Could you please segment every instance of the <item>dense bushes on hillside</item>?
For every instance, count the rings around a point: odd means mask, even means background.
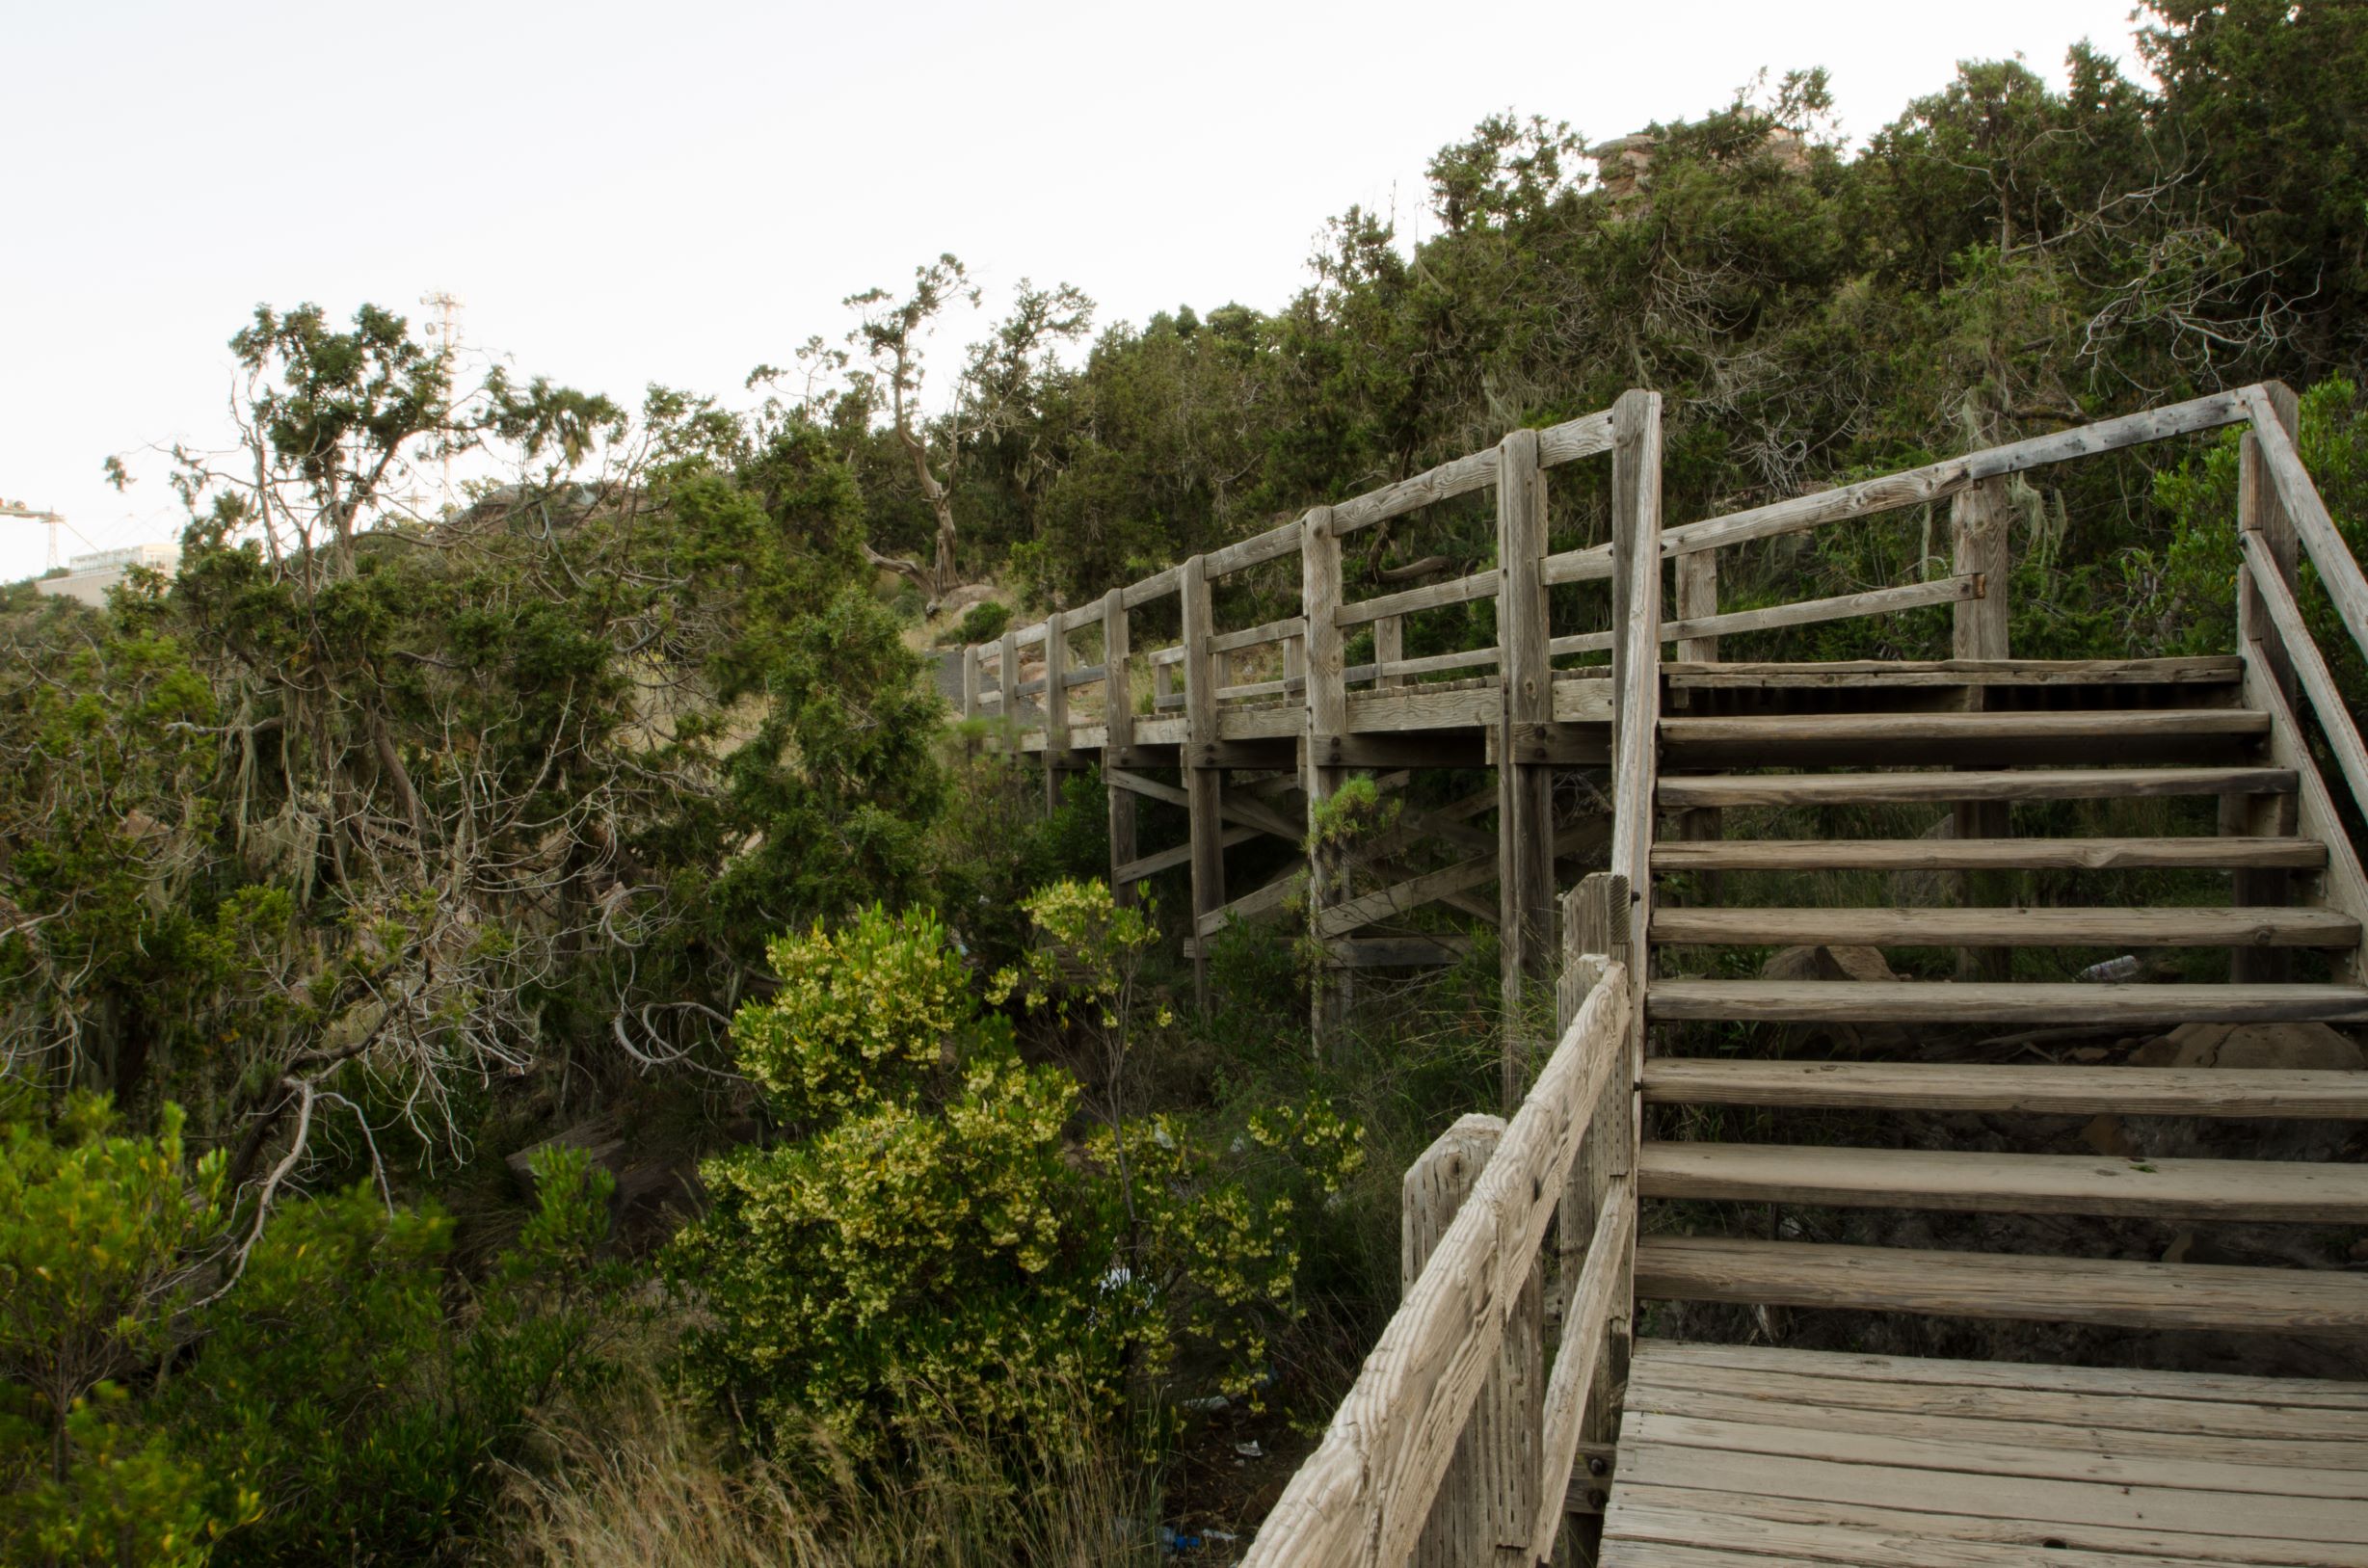
[[[1494,1093],[1489,953],[1390,996],[1359,1050],[1308,1063],[1290,946],[1232,931],[1209,939],[1221,1008],[1184,1014],[1157,925],[1088,881],[1107,862],[1098,780],[1080,774],[1048,815],[1033,776],[945,726],[874,555],[936,556],[1027,603],[1067,601],[1641,385],[1666,394],[1668,521],[2269,375],[2305,388],[2301,446],[2347,527],[2368,517],[2367,10],[2340,5],[2154,0],[2141,40],[2149,84],[2081,49],[2061,93],[2017,63],[1971,64],[1852,152],[1831,134],[1823,79],[1804,72],[1592,165],[1556,122],[1494,117],[1431,162],[1434,230],[1417,247],[1353,208],[1329,225],[1307,288],[1278,310],[1184,307],[1084,340],[1091,308],[1074,289],[1025,290],[935,422],[918,416],[911,330],[963,276],[941,260],[910,300],[866,294],[853,358],[810,344],[808,393],[748,412],[655,387],[640,409],[499,371],[479,381],[388,312],[262,311],[234,338],[243,445],[177,456],[191,520],[179,577],[138,580],[104,613],[12,591],[0,619],[0,1554],[31,1563],[467,1559],[640,1538],[660,1501],[724,1541],[759,1517],[807,1560],[888,1560],[959,1535],[979,1561],[1015,1540],[1142,1548],[1148,1489],[1109,1483],[1111,1457],[1185,1428],[1176,1397],[1318,1408],[1396,1288],[1396,1172],[1447,1114]],[[2035,654],[2172,648],[2228,625],[2232,447],[2085,464],[2017,490],[2016,643]],[[1720,589],[1733,606],[1923,575],[1928,543],[1894,519],[1737,552]],[[645,1256],[692,1201],[617,1239],[606,1175],[546,1147],[522,1206],[502,1161],[602,1113],[654,1165],[704,1169],[707,1206],[666,1251],[666,1295]],[[1484,508],[1358,534],[1350,572],[1494,550]],[[1750,652],[1896,653],[1946,635],[1938,612],[1774,635]],[[416,471],[455,452],[504,475],[432,521],[415,515]],[[1556,543],[1601,537],[1603,499],[1577,474],[1556,495]],[[647,1455],[593,1450],[603,1410],[627,1411]],[[505,1487],[532,1528],[487,1523]]]

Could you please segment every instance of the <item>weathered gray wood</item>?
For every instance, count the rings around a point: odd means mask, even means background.
[[[1056,611],[1047,619],[1051,631],[1045,642],[1044,701],[1046,738],[1043,765],[1044,803],[1048,814],[1059,807],[1063,770],[1069,765],[1071,741],[1067,696],[1067,632],[1061,628],[1061,615]]]
[[[1501,1117],[1467,1113],[1428,1146],[1404,1174],[1401,1196],[1401,1297],[1411,1292],[1502,1139],[1505,1124]],[[1488,1447],[1479,1416],[1487,1401],[1486,1390],[1461,1434],[1410,1561],[1419,1568],[1492,1568],[1496,1556],[1490,1541]]]
[[[1492,569],[1461,577],[1429,584],[1342,606],[1335,616],[1338,625],[1344,627],[1497,595],[1502,571]]]
[[[2368,654],[2368,582],[2341,538],[2303,465],[2268,389],[2251,386],[2243,395],[2252,421],[2251,436],[2277,499],[2281,516],[2294,529],[2318,571],[2320,583],[2361,651]]]
[[[2001,446],[1845,487],[1668,529],[1663,547],[1672,554],[1734,545],[1941,499],[1984,479],[2001,477],[2074,459],[2202,431],[2236,422],[2244,414],[2236,393],[2218,393],[2186,402]]]
[[[2241,538],[2245,560],[2250,571],[2255,601],[2269,625],[2274,627],[2301,691],[2308,699],[2355,803],[2368,807],[2368,755],[2332,673],[2311,638],[2290,589],[2268,570],[2274,565],[2265,539],[2249,532]]]
[[[1204,748],[1219,740],[1216,697],[1216,660],[1208,651],[1212,613],[1205,558],[1197,555],[1184,562],[1181,586],[1186,732],[1184,774],[1187,790],[1193,923],[1225,904],[1222,768],[1203,765]],[[1209,1004],[1207,957],[1197,955],[1194,962],[1196,998],[1203,1008]]]
[[[1181,589],[1182,568],[1170,568],[1121,590],[1123,606],[1129,609],[1136,608]]]
[[[1656,912],[1651,935],[1656,943],[1732,945],[1801,944],[1969,946],[2235,946],[2348,947],[2360,942],[2361,923],[2338,910],[2248,907],[1849,908],[1762,907],[1663,908]]]
[[[1558,1223],[1559,1320],[1566,1326],[1581,1320],[1576,1303],[1583,1270],[1610,1251],[1611,1240],[1598,1247],[1606,1203],[1617,1191],[1633,1214],[1633,1129],[1639,1103],[1625,1072],[1609,1086],[1588,1123],[1565,1182]],[[1607,967],[1630,951],[1626,922],[1629,910],[1627,889],[1607,872],[1590,872],[1565,895],[1562,905],[1563,970],[1557,996],[1557,1025],[1565,1030]],[[1608,1331],[1597,1352],[1578,1434],[1584,1444],[1609,1444],[1616,1441],[1619,1416],[1617,1391],[1627,1378],[1633,1333],[1633,1260],[1634,1229],[1617,1239],[1618,1256],[1607,1304]],[[1592,1518],[1582,1527],[1590,1541],[1601,1528]],[[1628,1041],[1612,1043],[1625,1059]]]
[[[1244,1559],[1249,1568],[1319,1563],[1376,1568],[1402,1563],[1416,1543],[1477,1393],[1493,1368],[1549,1225],[1578,1136],[1620,1061],[1609,1043],[1627,1035],[1635,989],[1615,965],[1594,990],[1538,1076],[1472,1193],[1390,1323],[1313,1455],[1293,1475]]]
[[[1745,611],[1736,611],[1696,620],[1668,622],[1661,627],[1662,641],[1696,645],[1722,635],[1850,619],[1980,598],[1984,586],[1979,577],[1950,577]],[[1607,651],[1611,645],[1612,632],[1572,634],[1555,640],[1554,651],[1558,654]]]
[[[980,695],[981,681],[979,649],[973,644],[963,649],[961,659],[962,712],[966,721],[980,717]]]
[[[1663,666],[1666,682],[1675,687],[1768,690],[1974,686],[2107,686],[2178,684],[2228,685],[2241,679],[2241,660],[2231,654],[2118,660],[1857,660],[1816,663],[1731,662],[1708,665],[1668,662]]]
[[[1871,742],[1896,746],[1902,762],[1923,763],[1932,746],[1994,746],[2022,741],[2089,741],[2109,760],[2135,760],[2148,742],[2261,738],[2270,731],[2267,715],[2253,708],[2215,707],[1938,712],[1878,712],[1663,719],[1661,737],[1665,745],[1692,752],[1732,751],[1748,754],[1751,759],[1774,766],[1779,755],[1826,748],[1866,748]]]
[[[1501,962],[1504,1030],[1500,1056],[1501,1100],[1507,1110],[1518,1102],[1529,1042],[1523,1038],[1527,990],[1549,977],[1554,958],[1552,770],[1501,753],[1499,831]],[[1547,489],[1534,430],[1509,432],[1500,445],[1498,498],[1500,696],[1500,734],[1510,734],[1516,725],[1547,723],[1553,718],[1546,590],[1536,575],[1547,543]]]
[[[1383,687],[1403,686],[1405,672],[1396,667],[1403,660],[1403,617],[1391,616],[1378,619],[1373,624],[1374,663],[1369,668],[1377,685]],[[1352,672],[1349,678],[1354,680],[1358,677]]]
[[[1957,1023],[1990,1025],[2054,1023],[2094,1023],[2134,1025],[2296,1021],[2349,1022],[2368,1019],[2368,988],[2353,985],[2232,985],[1865,982],[1682,980],[1655,982],[1651,1003],[1656,1020]]]
[[[2026,1066],[1661,1057],[1646,1062],[1642,1093],[1652,1103],[1892,1109],[2049,1114],[2368,1119],[2368,1072],[2328,1070],[2158,1069],[2128,1067]]]
[[[2009,658],[2010,510],[2003,478],[1979,482],[1955,495],[1951,508],[1954,573],[1983,582],[1983,594],[1956,602],[1951,648],[1955,658],[1972,660]]]
[[[2159,1263],[1698,1237],[1646,1236],[1637,1243],[1637,1293],[1646,1297],[2030,1319],[2157,1329],[2213,1329],[2248,1332],[2357,1332],[2368,1329],[2368,1275],[2286,1268]]]
[[[1022,722],[1024,706],[1020,699],[1021,686],[1018,633],[1007,626],[1000,640],[998,664],[1001,717],[1014,726]]]
[[[1663,629],[1664,641],[1676,641],[1676,658],[1691,662],[1716,662],[1719,653],[1717,634],[1677,636],[1680,627],[1715,621],[1719,614],[1716,559],[1716,551],[1700,551],[1679,556],[1673,566],[1675,623]]]
[[[1294,554],[1298,550],[1302,519],[1295,519],[1248,539],[1205,554],[1203,570],[1207,580],[1213,581],[1252,567]]]
[[[2292,771],[2297,782],[2291,801],[2274,813],[2253,808],[2246,812],[2247,825],[2251,832],[2298,832],[2325,845],[2328,859],[2313,900],[2344,911],[2368,925],[2368,882],[2347,830],[2304,740],[2298,721],[2283,693],[2262,664],[2248,659],[2241,690],[2245,702],[2270,715],[2267,759]],[[2335,978],[2350,980],[2360,975],[2359,955],[2341,955],[2332,968]]]
[[[1465,494],[1495,482],[1498,452],[1494,447],[1452,461],[1417,475],[1337,504],[1333,509],[1333,532],[1341,536],[1440,501]]]
[[[2336,1162],[2114,1157],[1842,1147],[1655,1141],[1638,1151],[1638,1191],[1647,1198],[1995,1212],[2122,1215],[2199,1220],[2303,1222],[2344,1226],[2368,1220],[2368,1166]]]
[[[1662,622],[1660,522],[1661,478],[1660,397],[1656,392],[1625,391],[1614,406],[1613,548],[1615,561],[1613,621],[1620,639],[1613,649],[1614,747],[1611,780],[1617,814],[1609,870],[1626,881],[1632,903],[1630,923],[1640,939],[1648,924],[1651,898],[1650,847],[1654,835],[1660,688],[1659,672]],[[1638,985],[1649,968],[1639,954]]]
[[[1388,919],[1450,894],[1480,887],[1497,879],[1499,851],[1491,849],[1474,857],[1330,906],[1315,918],[1316,935],[1325,938],[1344,935],[1362,926]],[[1580,823],[1554,836],[1555,854],[1560,855],[1601,837],[1601,823]]]
[[[1114,588],[1104,594],[1101,610],[1104,640],[1104,750],[1107,820],[1114,899],[1124,907],[1137,901],[1133,884],[1115,881],[1116,868],[1138,858],[1138,818],[1133,793],[1110,778],[1109,758],[1130,753],[1133,745],[1134,704],[1131,674],[1131,643],[1130,623],[1122,590]]]
[[[1318,832],[1322,812],[1346,777],[1346,771],[1322,759],[1329,742],[1348,731],[1344,641],[1337,617],[1343,592],[1342,549],[1330,508],[1317,508],[1305,518],[1301,536],[1303,635],[1307,653],[1302,733],[1307,737],[1303,781],[1306,792],[1310,925],[1320,941],[1324,915],[1347,895],[1347,868],[1343,845]],[[1327,964],[1317,979],[1311,1000],[1312,1042],[1318,1055],[1328,1054],[1343,1037],[1350,997],[1345,980]]]
[[[1602,411],[1557,424],[1538,432],[1540,466],[1549,468],[1610,450],[1613,439],[1611,411]]]
[[[1669,777],[1662,782],[1659,797],[1663,808],[1705,806],[1847,805],[1923,801],[2139,798],[2181,795],[2271,794],[2292,792],[2298,782],[2292,767],[2171,767],[2168,768],[2066,769],[2018,771]]]
[[[2368,1381],[2315,1377],[2303,1379],[2224,1373],[1962,1360],[1857,1352],[1820,1359],[1820,1375],[1833,1385],[1877,1383],[1887,1388],[1927,1389],[1924,1399],[1938,1402],[1952,1390],[2050,1391],[2101,1399],[2175,1397],[2183,1402],[2220,1401],[2278,1407],[2294,1412],[2322,1410],[2368,1413]],[[1651,1357],[1665,1368],[1672,1361],[1702,1367],[1780,1369],[1802,1353],[1759,1346],[1664,1342],[1653,1345]],[[1853,1387],[1846,1396],[1863,1401],[1869,1390]],[[2359,1435],[2358,1427],[2345,1427],[2345,1435]]]
[[[2192,837],[2164,838],[2070,838],[1730,840],[1712,843],[1660,842],[1652,851],[1655,869],[1669,871],[1870,869],[1876,870],[2230,868],[2266,865],[2314,871],[2328,864],[2325,844],[2299,837],[2257,838]]]
[[[1502,656],[1500,648],[1491,647],[1443,654],[1428,655],[1411,659],[1395,659],[1378,667],[1378,673],[1388,678],[1388,684],[1402,685],[1405,676],[1438,673],[1459,669],[1489,667],[1499,663]],[[1394,617],[1390,624],[1397,624]]]
[[[1616,1332],[1627,1334],[1626,1263],[1634,1242],[1636,1208],[1627,1178],[1613,1181],[1594,1217],[1584,1263],[1571,1289],[1557,1351],[1542,1400],[1536,1508],[1524,1539],[1531,1562],[1551,1561],[1594,1395],[1606,1383],[1605,1353]]]
[[[1301,635],[1306,628],[1305,617],[1293,616],[1240,630],[1211,636],[1209,646],[1211,652],[1222,653],[1282,641]]]

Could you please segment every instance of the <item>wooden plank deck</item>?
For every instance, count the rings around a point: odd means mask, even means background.
[[[1618,1471],[1606,1512],[1602,1568],[1770,1568],[1779,1563],[1854,1564],[1866,1568],[1967,1568],[2041,1563],[2098,1568],[2198,1562],[2368,1568],[2368,1384],[1914,1359],[1646,1341],[1636,1343],[1620,1428]]]

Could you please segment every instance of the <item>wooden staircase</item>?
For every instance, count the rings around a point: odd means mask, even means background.
[[[2199,678],[2195,661],[2130,661],[2102,682],[2092,666],[2004,690],[1971,681],[1953,690],[1876,670],[1812,693],[1711,691],[1661,719],[1646,1015],[1679,1054],[1647,1054],[1639,1083],[1651,1130],[1798,1119],[1845,1143],[1647,1140],[1637,1154],[1637,1191],[1649,1204],[1636,1257],[1637,1295],[1712,1302],[1857,1309],[2120,1325],[2279,1331],[2368,1329],[2368,1274],[1772,1239],[1773,1214],[1755,1236],[1656,1235],[1650,1202],[2101,1217],[2368,1226],[2368,1166],[2248,1158],[2142,1159],[2096,1154],[2031,1153],[1911,1146],[1908,1128],[1867,1113],[2169,1117],[2348,1120],[2368,1117],[2368,1072],[2113,1065],[2035,1060],[2028,1047],[2077,1037],[2096,1047],[2190,1023],[2368,1021],[2368,987],[2359,983],[2361,873],[2268,674],[2234,658]],[[1759,948],[1878,949],[1902,978],[1758,978]],[[2075,976],[2093,962],[2120,958],[2187,977],[2113,983]],[[1955,901],[1882,904],[1886,873]],[[2226,949],[2228,979],[2197,978],[2198,949]],[[1917,830],[1918,819],[1979,836],[1860,837]],[[1753,903],[1752,888],[1772,881],[1784,902]],[[2094,826],[2134,824],[2128,837],[2097,837]],[[2048,902],[2023,902],[2043,880]]]

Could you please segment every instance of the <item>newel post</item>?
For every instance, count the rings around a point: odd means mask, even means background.
[[[1542,1267],[1535,1263],[1511,1308],[1497,1360],[1461,1435],[1411,1561],[1415,1568],[1489,1568],[1501,1561],[1526,1561],[1540,1480],[1538,1452],[1544,1377],[1542,1337]],[[1403,1183],[1401,1292],[1409,1292],[1495,1152],[1507,1124],[1500,1117],[1472,1114],[1462,1117],[1423,1153],[1407,1172]]]

